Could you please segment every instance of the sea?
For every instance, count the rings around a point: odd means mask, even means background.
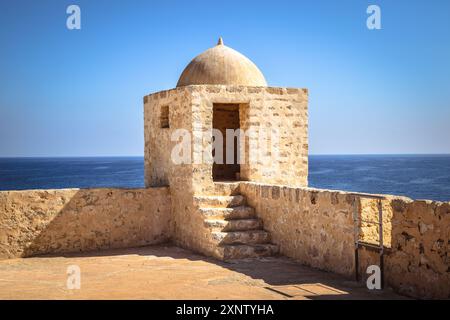
[[[415,199],[425,199],[443,201],[450,201],[450,155],[310,155],[309,160],[309,183],[310,187],[380,194],[402,195]],[[0,190],[52,189],[65,188],[94,188],[107,187],[140,188],[144,186],[144,157],[78,157],[64,158],[57,158],[0,158]]]

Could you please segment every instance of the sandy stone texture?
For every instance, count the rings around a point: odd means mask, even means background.
[[[177,247],[160,245],[137,248],[107,250],[107,251],[21,259],[0,260],[0,299],[243,299],[247,300],[260,299],[266,300],[345,299],[403,299],[389,290],[384,292],[369,291],[362,286],[341,276],[305,267],[289,259],[281,257],[252,260],[240,260],[233,263],[224,263]],[[67,267],[77,265],[80,271],[80,289],[67,289]]]
[[[379,245],[378,226],[354,221],[355,205],[360,219],[378,222],[378,208],[377,201],[361,194],[338,191],[243,182],[240,186],[240,192],[247,197],[247,202],[255,208],[257,215],[264,221],[264,228],[270,232],[274,242],[280,246],[280,253],[313,267],[334,272],[351,277],[355,275],[354,244],[356,238],[372,244]],[[386,195],[382,201],[383,216],[383,235],[385,250],[385,280],[387,285],[406,295],[419,298],[450,298],[450,202],[415,200],[404,197]],[[379,264],[379,252],[360,249],[360,266],[359,273],[365,277],[367,265]]]
[[[130,247],[160,243],[170,238],[169,228],[170,214],[170,197],[168,188],[151,188],[147,189],[76,189],[9,191],[0,191],[0,258],[22,257],[48,253],[89,251],[102,249]]]
[[[240,129],[246,132],[253,131],[256,137],[264,136],[267,130],[267,139],[263,141],[269,144],[274,140],[274,149],[258,156],[259,161],[250,160],[250,154],[255,155],[263,144],[250,137],[246,138],[245,151],[241,161],[241,180],[258,181],[264,183],[287,184],[295,186],[306,186],[308,173],[308,93],[307,89],[271,87],[227,86],[223,85],[192,85],[155,93],[144,97],[145,164],[145,177],[147,186],[172,185],[170,180],[186,178],[182,170],[183,166],[172,163],[171,153],[180,140],[171,142],[171,135],[178,129],[186,130],[190,135],[191,141],[189,158],[192,162],[185,164],[192,176],[191,187],[196,194],[208,194],[213,187],[212,174],[212,164],[204,160],[203,152],[212,150],[213,104],[239,104]],[[161,128],[160,122],[162,112],[168,105],[170,128]],[[272,140],[269,133],[276,131],[277,138]],[[258,148],[250,150],[251,145]]]

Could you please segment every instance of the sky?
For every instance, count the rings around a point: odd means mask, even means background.
[[[218,36],[223,36],[225,44],[248,56],[262,71],[271,86],[309,88],[309,145],[311,154],[365,154],[450,153],[450,0],[370,1],[356,0],[334,1],[242,1],[185,1],[43,0],[35,1],[0,1],[0,157],[27,156],[143,156],[143,95],[175,87],[180,74],[192,58],[216,44]],[[66,26],[67,6],[77,4],[81,10],[81,30],[69,30]],[[367,8],[372,3],[381,8],[381,30],[369,30],[366,25]]]

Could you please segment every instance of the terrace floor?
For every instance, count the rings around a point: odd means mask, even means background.
[[[231,263],[222,262],[170,245],[160,245],[139,248],[123,249],[77,254],[66,254],[62,256],[44,256],[0,261],[0,299],[301,299],[404,299],[390,290],[378,291],[370,291],[353,281],[334,274],[320,271],[301,265],[285,257],[275,257],[256,260],[242,260]],[[80,269],[80,289],[67,289],[67,267],[71,265],[77,265]]]

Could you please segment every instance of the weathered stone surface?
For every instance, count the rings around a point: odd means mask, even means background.
[[[272,241],[280,246],[280,253],[291,257],[311,266],[335,272],[349,276],[353,275],[354,251],[354,229],[352,211],[352,205],[346,202],[346,193],[322,191],[316,189],[285,187],[248,182],[241,182],[240,187],[241,193],[246,196],[248,202],[255,210],[257,216],[263,220],[265,229],[271,234]]]
[[[251,218],[255,217],[255,212],[253,208],[248,206],[237,206],[239,207],[225,208],[224,207],[218,208],[200,208],[200,213],[206,218],[221,218],[226,220],[233,219],[244,219]]]
[[[198,196],[194,197],[194,199],[195,203],[199,206],[206,207],[231,207],[242,206],[246,204],[245,202],[245,198],[241,195],[235,195],[233,196]]]
[[[418,201],[405,200],[404,211],[394,211],[392,219],[392,251],[387,258],[387,280],[398,292],[416,297],[429,298],[450,298],[450,202]]]
[[[170,238],[169,226],[170,214],[170,196],[167,188],[153,188],[149,189],[82,189],[39,190],[19,191],[0,191],[0,259],[49,253],[87,251],[111,248],[119,248],[160,243]]]
[[[240,167],[240,179],[280,184],[279,183],[301,186],[307,186],[308,162],[308,93],[304,90],[287,90],[283,88],[252,87],[235,85],[190,85],[149,95],[144,104],[145,150],[145,186],[169,186],[172,198],[172,218],[170,224],[173,240],[177,245],[198,251],[208,255],[214,255],[216,244],[204,240],[209,239],[211,231],[203,220],[216,217],[243,218],[252,218],[254,214],[246,209],[223,210],[218,212],[211,209],[199,210],[199,204],[195,198],[201,196],[226,196],[239,194],[239,183],[215,183],[212,178],[212,163],[203,160],[204,151],[212,148],[212,136],[208,136],[213,128],[213,105],[218,103],[223,104],[238,104],[240,127],[245,132],[252,130],[258,135],[268,128],[270,132],[277,132],[278,144],[273,151],[279,150],[281,157],[277,157],[270,152],[258,156],[265,160],[277,160],[274,169],[262,161],[250,161],[250,142],[245,145],[245,152]],[[171,141],[172,134],[178,129],[182,129],[192,138],[190,143],[191,149],[188,153],[190,162],[179,164],[173,163],[171,155],[174,148],[180,141]],[[169,127],[161,128],[161,117],[166,118],[162,113],[168,110]],[[263,142],[271,142],[268,136]]]
[[[267,86],[266,80],[261,72],[253,62],[240,53],[229,47],[225,46],[220,38],[219,43],[214,47],[210,48],[193,59],[184,70],[181,75],[177,84],[177,87],[189,85],[212,84],[252,86]],[[232,89],[233,87],[226,89]]]
[[[352,277],[355,273],[354,254],[354,243],[357,236],[362,241],[378,245],[379,234],[378,219],[379,210],[378,201],[373,196],[346,192],[306,188],[284,187],[248,182],[242,182],[239,187],[242,194],[246,196],[248,204],[255,208],[256,215],[264,221],[264,227],[270,234],[274,243],[279,245],[281,254],[291,257],[308,265]],[[383,240],[385,248],[385,282],[397,291],[410,296],[424,298],[450,298],[450,261],[449,256],[450,238],[450,202],[414,201],[408,198],[385,195],[381,203],[383,214]],[[367,265],[379,264],[379,256],[376,252],[360,249],[360,274],[365,275]],[[355,205],[360,220],[372,221],[376,224],[360,222],[357,226],[354,219]]]
[[[262,219],[253,218],[251,219],[239,219],[231,220],[209,219],[205,220],[205,225],[213,230],[217,230],[218,229],[222,231],[241,231],[254,230],[261,229],[263,226]]]
[[[255,212],[253,208],[245,205],[246,199],[241,195],[226,195],[235,191],[225,187],[226,192],[225,195],[217,196],[197,196],[193,198],[198,207],[198,211],[204,218],[204,225],[207,229],[203,242],[208,245],[208,252],[207,253],[221,260],[229,260],[239,258],[251,258],[265,256],[278,252],[276,246],[270,243],[270,234],[263,229],[263,223],[261,219],[254,218]],[[251,246],[258,246],[252,249]]]
[[[217,232],[212,232],[212,239],[217,242],[221,245],[234,244],[246,244],[248,245],[270,243],[270,234],[263,230],[247,230],[245,231],[239,231]]]
[[[146,299],[255,299],[259,300],[276,299],[329,299],[331,294],[337,299],[403,299],[389,291],[374,293],[362,287],[354,285],[342,276],[309,268],[284,257],[270,257],[262,259],[239,260],[232,263],[222,262],[173,246],[154,245],[138,248],[118,249],[92,253],[81,253],[59,256],[4,260],[0,261],[0,299]],[[67,265],[78,265],[82,273],[80,290],[71,290],[67,288]]]
[[[253,245],[225,245],[217,248],[216,256],[218,256],[222,259],[227,261],[228,260],[265,257],[276,255],[278,252],[278,246],[273,244],[255,244]]]
[[[190,225],[171,224],[176,213],[167,188],[134,189],[42,190],[0,192],[0,252],[2,258],[25,256],[47,253],[75,252],[150,244],[177,238],[172,233],[182,226],[187,234],[189,228],[196,224],[194,236],[184,239],[197,250],[224,260],[272,255],[278,252],[314,267],[343,274],[351,278],[354,274],[354,240],[357,235],[364,241],[377,243],[379,229],[365,224],[355,225],[354,217],[355,203],[361,218],[376,221],[378,217],[378,205],[376,201],[365,196],[346,192],[242,182],[228,187],[220,186],[221,190],[234,194],[238,189],[245,197],[250,206],[203,208],[193,205],[192,210],[199,213],[185,217]],[[450,202],[416,201],[402,197],[385,196],[382,201],[385,251],[385,276],[386,284],[402,294],[423,298],[448,298],[450,294],[450,261],[449,257],[450,215]],[[378,253],[360,249],[360,274],[364,275],[366,266],[378,263]],[[225,205],[241,205],[244,200],[242,196],[231,196],[225,195],[212,197],[214,203]],[[194,196],[188,195],[185,203],[193,202]],[[262,221],[267,232],[262,232]]]
[[[149,96],[159,96],[159,99],[148,98],[144,106],[145,148],[145,177],[147,186],[171,185],[170,176],[179,177],[183,165],[190,169],[189,175],[193,179],[190,186],[196,194],[213,195],[211,190],[215,188],[212,179],[212,164],[203,162],[203,151],[211,148],[212,138],[202,139],[202,135],[212,131],[213,103],[231,103],[239,105],[240,129],[246,132],[253,130],[257,136],[263,136],[268,128],[277,133],[278,143],[272,153],[258,155],[262,160],[257,162],[250,159],[250,154],[258,151],[250,148],[250,140],[245,145],[245,157],[241,161],[241,179],[266,183],[285,184],[296,186],[306,186],[308,170],[308,109],[308,93],[301,89],[288,91],[283,88],[266,87],[252,87],[213,85],[192,85],[171,90],[162,98],[158,92]],[[191,144],[191,161],[196,164],[176,165],[172,163],[171,152],[178,141],[170,141],[171,134],[178,129],[184,129],[193,137]],[[161,109],[169,106],[169,118],[170,128],[161,128],[160,123]],[[267,144],[272,143],[269,136],[264,140]],[[273,163],[273,168],[268,167],[267,163]],[[279,157],[275,157],[275,151],[279,152]]]

